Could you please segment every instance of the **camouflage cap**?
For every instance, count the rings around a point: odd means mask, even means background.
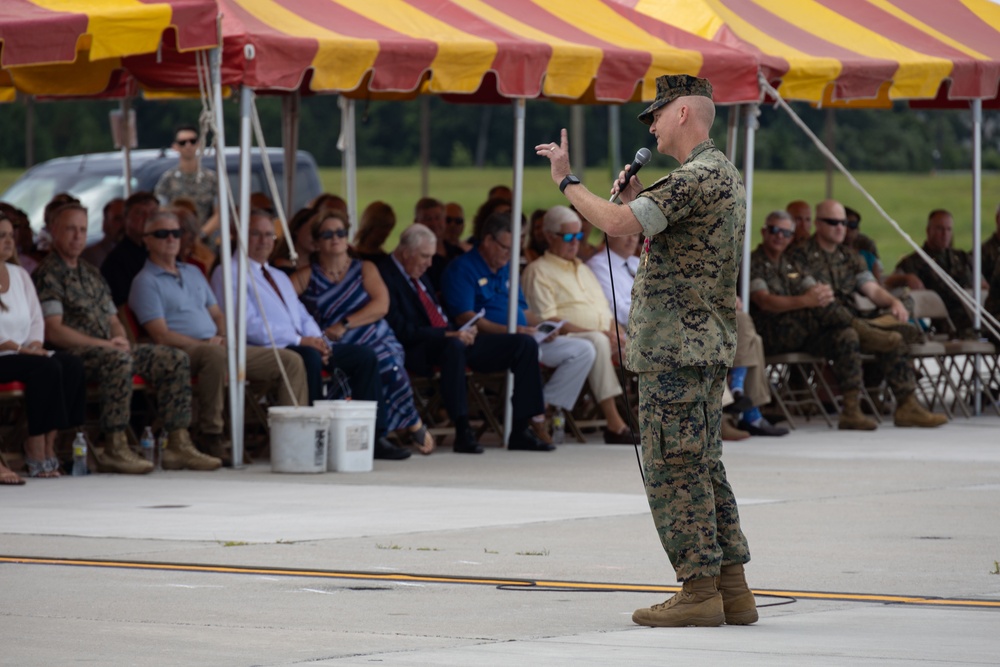
[[[655,100],[637,118],[646,125],[651,125],[654,112],[677,98],[687,96],[703,96],[712,99],[712,86],[709,80],[688,75],[664,75],[656,78],[657,93]]]

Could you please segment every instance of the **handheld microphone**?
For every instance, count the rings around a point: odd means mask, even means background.
[[[627,172],[625,181],[619,180],[618,185],[620,190],[625,188],[632,176],[636,175],[642,167],[648,163],[651,159],[651,153],[648,148],[642,147],[637,152]]]

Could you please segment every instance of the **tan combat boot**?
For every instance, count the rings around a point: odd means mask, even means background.
[[[916,398],[914,393],[910,393],[898,406],[894,414],[894,424],[898,427],[915,427],[928,428],[937,427],[948,422],[948,418],[944,415],[929,412],[920,405]]]
[[[218,458],[204,454],[196,449],[186,428],[169,432],[167,445],[162,452],[162,467],[166,470],[174,470],[185,469],[206,471],[215,470],[222,466],[222,461]]]
[[[854,318],[851,322],[852,327],[858,334],[861,352],[876,353],[887,352],[893,350],[903,342],[901,334],[895,331],[879,328],[860,318]]]
[[[716,583],[722,596],[725,619],[726,624],[733,625],[748,625],[756,622],[758,618],[754,595],[746,583],[743,564],[735,564],[722,567]]]
[[[716,577],[703,577],[683,582],[681,590],[672,597],[663,603],[654,605],[650,608],[637,609],[633,614],[632,619],[635,624],[656,627],[676,627],[691,626],[714,627],[721,625],[725,620],[722,596],[716,586]]]
[[[93,456],[96,463],[98,472],[108,472],[124,474],[147,474],[153,470],[153,465],[133,452],[129,446],[124,430],[107,434],[107,440],[102,452],[93,447]]]
[[[860,407],[859,398],[859,390],[848,390],[843,392],[843,408],[839,418],[838,429],[843,430],[877,430],[877,423],[863,414]]]

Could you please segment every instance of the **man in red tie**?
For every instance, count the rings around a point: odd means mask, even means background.
[[[482,453],[482,448],[474,439],[469,425],[465,371],[467,367],[477,372],[487,373],[511,370],[516,380],[512,402],[514,430],[509,448],[548,451],[554,448],[544,426],[544,403],[537,344],[532,336],[521,334],[480,334],[474,326],[459,331],[452,327],[440,307],[425,274],[433,259],[437,245],[436,234],[423,224],[416,223],[403,232],[396,250],[377,264],[389,292],[391,305],[386,318],[405,350],[407,371],[424,376],[432,375],[436,366],[440,369],[441,396],[446,410],[456,429],[455,451],[462,453]]]

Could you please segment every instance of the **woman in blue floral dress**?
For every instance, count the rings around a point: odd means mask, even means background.
[[[376,352],[383,386],[388,430],[393,431],[406,431],[414,445],[423,453],[428,454],[434,449],[435,441],[423,424],[416,410],[409,378],[405,370],[403,348],[384,318],[389,306],[388,292],[374,263],[350,257],[346,217],[340,210],[331,210],[312,221],[312,232],[316,247],[310,266],[297,270],[292,279],[302,301],[331,341],[371,346]]]

